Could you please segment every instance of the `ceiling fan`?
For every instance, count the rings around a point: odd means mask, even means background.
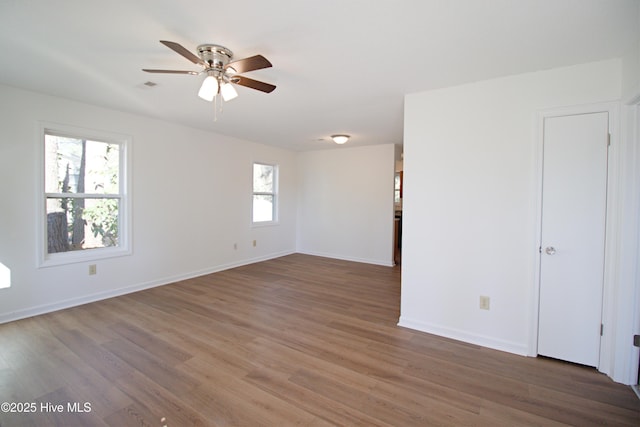
[[[277,86],[242,76],[240,74],[273,66],[263,55],[257,55],[231,62],[233,55],[232,51],[222,46],[213,44],[202,44],[197,47],[198,56],[176,42],[160,40],[160,42],[195,64],[201,65],[204,70],[198,71],[143,69],[143,71],[151,73],[186,74],[195,75],[206,74],[207,76],[204,80],[198,94],[201,98],[211,102],[219,92],[226,102],[238,96],[233,84],[235,84],[267,93],[272,92]]]

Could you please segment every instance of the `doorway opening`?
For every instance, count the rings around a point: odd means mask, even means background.
[[[401,265],[402,233],[402,219],[403,183],[404,179],[403,168],[403,155],[402,146],[396,144],[395,159],[394,190],[394,225],[393,254],[393,261],[396,266]]]

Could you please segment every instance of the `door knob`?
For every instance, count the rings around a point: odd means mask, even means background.
[[[550,246],[548,247],[546,247],[545,250],[546,254],[550,255],[554,255],[556,252],[555,248]]]

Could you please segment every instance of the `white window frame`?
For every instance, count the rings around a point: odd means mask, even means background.
[[[279,180],[279,166],[273,163],[258,161],[253,161],[251,165],[251,191],[252,189],[251,198],[251,224],[255,227],[266,226],[278,224],[279,198],[278,194]],[[254,184],[254,169],[255,165],[269,166],[273,168],[273,192],[256,192],[253,186]],[[272,217],[272,221],[254,221],[254,195],[267,195],[273,197]]]
[[[130,154],[132,138],[127,135],[55,123],[39,122],[38,143],[38,154],[37,215],[37,231],[36,235],[37,261],[37,268],[49,267],[129,255],[132,253],[131,234],[131,191]],[[47,244],[47,226],[46,203],[47,195],[45,185],[45,135],[52,135],[73,138],[90,140],[119,145],[119,165],[119,192],[117,196],[119,200],[118,219],[118,246],[56,253],[49,254]]]

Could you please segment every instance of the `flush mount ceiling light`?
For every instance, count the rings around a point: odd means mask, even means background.
[[[161,40],[161,43],[192,62],[203,67],[201,71],[142,69],[146,72],[153,73],[183,74],[194,75],[207,74],[198,93],[199,97],[210,102],[214,100],[219,92],[224,102],[235,98],[239,95],[232,85],[236,84],[267,93],[272,92],[277,86],[245,77],[239,74],[256,70],[272,67],[271,63],[262,55],[258,55],[230,62],[234,54],[230,50],[222,46],[211,44],[202,44],[197,47],[197,56],[179,44],[174,42]]]
[[[344,144],[349,140],[350,136],[351,135],[340,134],[336,134],[338,135],[332,135],[331,137],[333,141],[337,144]]]

